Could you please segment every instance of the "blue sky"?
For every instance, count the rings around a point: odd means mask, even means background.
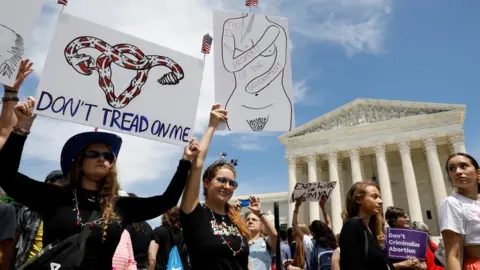
[[[477,104],[480,86],[480,37],[478,33],[480,1],[455,2],[446,0],[426,1],[350,0],[303,0],[295,5],[286,0],[260,0],[260,12],[289,17],[291,38],[294,46],[292,53],[293,82],[297,99],[295,106],[296,122],[298,126],[357,98],[389,99],[411,101],[467,104],[467,113],[465,124],[466,148],[477,157],[480,152],[480,129],[477,124],[476,116],[480,114]],[[134,7],[126,3],[106,12],[106,18],[98,18],[103,6],[92,11],[87,8],[93,5],[93,0],[77,1],[71,0],[66,11],[103,24],[110,23],[125,31],[149,39],[168,20],[178,16],[184,23],[172,38],[162,42],[189,53],[197,52],[204,32],[211,32],[211,10],[218,8],[246,11],[240,1],[226,0],[198,1],[193,8],[186,0],[173,4],[147,2],[170,11],[180,12],[174,15],[168,14],[155,18],[159,25],[152,21],[143,22],[150,29],[118,17]],[[284,158],[285,150],[276,137],[282,133],[268,134],[235,134],[215,136],[207,159],[215,160],[218,152],[227,152],[228,157],[239,159],[238,172],[239,194],[262,193],[287,191],[287,168]],[[122,153],[128,161],[118,165],[121,173],[128,170],[128,180],[121,179],[124,188],[141,196],[158,194],[163,191],[174,172],[181,151],[179,147],[146,142],[138,152],[132,140],[138,143],[142,140],[128,138],[129,148]],[[21,170],[37,179],[42,179],[50,170],[58,168],[58,155],[63,144],[73,131],[89,130],[91,128],[67,126],[54,120],[37,120],[31,143],[22,163]],[[49,0],[43,10],[36,31],[35,44],[30,53],[40,67],[45,57],[58,9],[53,1]],[[207,58],[206,71],[198,112],[197,131],[205,126],[209,108],[213,102],[212,75],[212,60]],[[38,81],[38,73],[26,81],[21,91],[23,95],[34,95]],[[188,48],[182,40],[192,34],[199,44]],[[198,25],[192,33],[186,31],[190,26],[188,20]],[[47,146],[54,154],[44,157]],[[124,169],[121,165],[134,167]]]

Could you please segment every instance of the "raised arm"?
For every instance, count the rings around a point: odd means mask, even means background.
[[[146,198],[126,197],[120,197],[117,203],[117,207],[124,216],[124,222],[127,224],[144,221],[160,216],[168,210],[177,205],[184,189],[191,166],[191,160],[199,154],[199,146],[195,139],[192,139],[189,144],[185,149],[183,157],[180,161],[175,174],[165,192],[161,195]]]
[[[249,210],[254,214],[258,216],[265,227],[268,237],[268,243],[270,247],[274,250],[276,246],[278,235],[277,230],[276,232],[275,225],[266,217],[265,213],[261,213],[260,199],[257,197],[251,196],[249,199],[250,203],[248,207]]]
[[[331,229],[332,229],[332,225],[331,220],[329,216],[328,212],[326,208],[326,203],[328,199],[327,197],[322,197],[322,198],[319,203],[320,207],[321,210],[325,221],[325,224]]]
[[[215,130],[218,124],[222,121],[227,121],[227,111],[220,108],[220,104],[216,104],[212,106],[209,124],[200,142],[200,152],[197,157],[193,160],[192,164],[192,168],[189,175],[184,194],[182,198],[181,207],[182,212],[186,214],[190,214],[197,206],[199,202],[200,189],[201,181],[201,176],[202,170],[207,153]]]
[[[4,85],[4,95],[2,99],[3,104],[0,117],[0,148],[1,150],[11,132],[13,127],[17,124],[17,118],[14,111],[14,108],[17,104],[19,100],[18,97],[18,91],[25,78],[33,72],[32,66],[33,64],[28,59],[22,61],[20,67],[16,80],[13,86],[11,87]]]
[[[304,234],[300,227],[299,228],[298,219],[298,212],[300,207],[302,203],[301,199],[298,199],[295,204],[295,209],[294,207],[292,222],[292,226],[297,235],[302,239],[304,238]]]
[[[241,70],[249,64],[272,45],[275,41],[280,33],[278,26],[273,25],[268,27],[258,42],[249,49],[243,52],[235,57],[236,44],[235,34],[225,30],[222,37],[222,56],[225,69],[230,72],[237,72]]]
[[[53,206],[57,199],[63,194],[62,189],[57,186],[48,184],[34,180],[18,172],[24,145],[31,127],[33,123],[34,117],[32,113],[34,105],[34,99],[30,97],[27,101],[15,106],[15,112],[18,119],[18,123],[14,132],[9,135],[0,153],[0,168],[1,174],[0,181],[0,185],[5,192],[16,201],[42,214],[53,209],[49,206]]]

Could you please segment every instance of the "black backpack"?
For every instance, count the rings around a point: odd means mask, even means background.
[[[184,270],[190,270],[191,268],[190,261],[186,244],[185,243],[183,236],[183,235],[180,230],[179,233],[174,233],[170,227],[168,226],[163,226],[168,232],[169,235],[167,248],[168,247],[169,247],[169,251],[175,246],[177,247]],[[157,269],[165,269],[167,268],[162,268],[162,266],[157,265]]]
[[[19,268],[19,270],[57,270],[76,269],[80,267],[84,257],[86,241],[91,232],[90,226],[84,226],[79,234],[73,235],[61,241],[54,245],[50,244]],[[93,211],[87,223],[89,223],[96,219],[99,215],[98,211]]]

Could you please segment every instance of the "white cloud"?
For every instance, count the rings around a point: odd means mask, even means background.
[[[306,80],[302,80],[294,82],[293,87],[294,99],[294,103],[296,104],[304,102],[307,96],[308,89],[306,85]]]
[[[235,140],[233,144],[233,147],[239,150],[248,151],[265,151],[266,147],[265,143],[260,141],[260,137],[252,135],[248,135],[250,136],[240,136],[236,138],[232,138]]]

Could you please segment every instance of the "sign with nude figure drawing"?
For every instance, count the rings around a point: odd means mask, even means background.
[[[2,0],[0,3],[0,83],[9,86],[13,86],[15,82],[20,65],[31,39],[32,33],[44,2],[43,0]]]
[[[36,94],[36,114],[99,128],[179,145],[186,145],[191,137],[194,127],[203,73],[203,61],[184,54],[67,14],[61,13]]]
[[[214,48],[215,99],[217,103],[222,104],[228,111],[228,120],[223,129],[234,131],[291,131],[295,126],[294,107],[292,85],[291,65],[289,47],[288,24],[287,19],[259,14],[216,11],[214,15]]]

